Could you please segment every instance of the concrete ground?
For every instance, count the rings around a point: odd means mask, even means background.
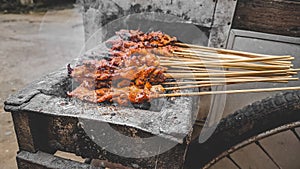
[[[66,65],[69,61],[78,56],[84,42],[84,37],[82,19],[78,9],[66,9],[68,10],[51,11],[44,13],[21,14],[23,15],[13,14],[0,14],[0,61],[0,134],[0,169],[13,169],[17,168],[15,160],[16,153],[18,149],[12,121],[10,113],[4,112],[3,107],[3,103],[10,94],[15,92],[34,80],[48,73]]]

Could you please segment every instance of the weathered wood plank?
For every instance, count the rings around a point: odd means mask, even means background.
[[[38,150],[43,151],[49,153],[54,153],[55,149],[50,148],[49,144],[48,131],[48,124],[52,117],[34,113],[23,111],[15,111],[17,112],[12,112],[12,115],[17,138],[20,150],[25,150],[29,152],[37,152]]]
[[[255,31],[267,33],[277,34],[291,36],[300,37],[300,1],[296,0],[238,0],[237,7],[233,23],[233,28],[238,29],[250,30]]]
[[[13,112],[12,114],[14,125],[15,130],[17,137],[19,148],[21,150],[25,150],[31,152],[36,152],[37,150],[36,146],[34,143],[32,132],[29,123],[29,115],[26,113],[17,112]]]
[[[283,168],[294,169],[298,169],[300,165],[299,157],[300,155],[300,143],[296,136],[290,131],[286,131],[266,138],[261,141],[260,142],[263,147],[276,162],[279,166]]]
[[[68,169],[72,168],[81,169],[90,169],[91,167],[90,165],[73,161],[54,156],[43,152],[32,153],[24,151],[22,151],[18,153],[17,158],[18,168],[21,169]]]
[[[237,151],[230,155],[235,162],[242,168],[250,168],[257,169],[261,168],[268,169],[272,169],[276,168],[276,166],[268,157],[258,146],[254,144],[250,144],[250,145],[243,148]]]

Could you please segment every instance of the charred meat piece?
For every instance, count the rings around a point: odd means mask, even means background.
[[[108,102],[114,102],[125,106],[131,103],[137,104],[140,103],[148,102],[154,97],[158,94],[163,93],[164,89],[161,85],[151,86],[151,88],[144,87],[146,88],[141,89],[134,85],[126,87],[120,88],[103,88],[95,90],[91,90],[81,85],[71,92],[68,93],[68,96],[80,99],[86,101],[95,103]]]
[[[176,37],[171,37],[168,35],[161,32],[156,32],[144,33],[140,31],[136,30],[122,30],[116,33],[120,38],[113,40],[109,41],[108,43],[112,45],[112,50],[116,50],[126,52],[130,49],[153,48],[166,46],[170,44],[175,41],[176,41]]]
[[[82,84],[81,85],[71,92],[68,92],[67,94],[68,96],[77,98],[81,100],[87,101],[95,103],[97,102],[97,96],[95,90],[93,90],[89,89]]]

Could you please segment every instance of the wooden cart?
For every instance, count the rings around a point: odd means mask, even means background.
[[[159,112],[127,108],[109,107],[82,109],[82,106],[91,106],[85,103],[79,104],[66,98],[66,92],[70,87],[71,83],[64,68],[42,78],[9,98],[5,103],[5,110],[12,113],[20,151],[17,155],[18,168],[91,168],[90,164],[65,159],[52,155],[58,150],[75,154],[88,159],[98,159],[120,164],[125,167],[138,168],[192,168],[204,166],[208,167],[225,157],[236,167],[240,167],[230,155],[230,153],[244,146],[254,142],[260,146],[259,140],[270,135],[290,129],[299,140],[299,134],[295,128],[299,127],[299,96],[299,92],[281,94],[239,110],[250,103],[265,98],[267,94],[243,95],[237,98],[233,95],[226,98],[225,106],[222,112],[211,112],[210,107],[220,97],[214,97],[190,98],[182,98],[178,100],[179,105],[166,105],[170,108]],[[201,45],[263,53],[279,54],[283,52],[299,57],[300,43],[300,3],[296,0],[285,0],[281,1],[271,0],[226,0],[222,1],[210,0],[173,0],[167,1],[151,0],[142,2],[131,0],[98,0],[96,1],[83,1],[82,7],[85,31],[85,37],[88,41],[87,48],[92,47],[93,42],[103,40],[103,36],[96,36],[99,29],[104,27],[108,30],[122,28],[122,22],[110,23],[119,18],[137,13],[154,12],[160,14],[167,14],[181,19],[175,20],[170,20],[163,17],[152,18],[151,22],[161,22],[165,24],[182,24],[186,26],[192,25],[200,30],[201,35],[194,35],[201,37]],[[134,136],[138,138],[157,137],[160,142],[168,143],[175,145],[169,150],[151,157],[135,158],[127,158],[116,155],[95,143],[83,122],[91,124],[97,128],[104,138],[109,139],[117,144],[118,140],[105,130],[99,130],[109,126],[126,136]],[[198,137],[204,127],[213,128],[217,131],[203,144],[198,143]],[[261,113],[271,119],[258,118],[257,113]],[[266,152],[275,165],[280,168],[279,164]],[[184,113],[186,107],[192,108],[190,114]],[[236,113],[220,121],[224,117],[236,111]],[[269,103],[269,111],[263,111]],[[257,135],[270,130],[273,131],[262,135]],[[139,151],[135,152],[132,146],[132,153],[138,155]],[[217,155],[227,150],[225,154]],[[232,148],[236,144],[241,145]],[[257,107],[257,111],[252,109]],[[287,118],[278,118],[283,116]],[[220,122],[219,126],[215,125]]]

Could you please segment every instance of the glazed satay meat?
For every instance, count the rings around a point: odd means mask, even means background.
[[[160,61],[158,55],[166,55],[171,56],[173,48],[169,45],[177,39],[173,38],[160,32],[156,32],[144,33],[140,31],[126,30],[117,31],[119,38],[105,42],[112,47],[105,58],[98,61],[85,61],[82,65],[76,66],[73,70],[70,66],[68,69],[69,75],[78,82],[82,84],[67,95],[78,98],[79,99],[97,103],[106,102],[115,102],[121,105],[127,105],[130,103],[141,103],[150,101],[156,95],[165,92],[163,86],[158,85],[165,81],[164,71],[168,70],[164,67],[160,66]]]
[[[134,74],[136,74],[136,72],[139,72],[147,67],[155,67],[159,66],[159,59],[154,55],[141,50],[142,51],[136,52],[133,54],[127,59],[122,61],[118,61],[118,63],[114,62],[115,58],[114,58],[110,61],[103,59],[100,61],[96,62],[92,62],[92,61],[84,63],[82,66],[78,66],[74,68],[70,74],[71,78],[72,77],[79,82],[95,80],[96,81],[111,81],[113,77],[114,79],[115,80],[121,78],[129,79],[133,80],[134,78]],[[118,66],[116,65],[119,64]]]
[[[67,69],[72,69],[69,73],[70,76],[78,82],[82,82],[86,80],[87,79],[96,79],[98,75],[99,77],[99,71],[97,70],[109,71],[110,67],[108,62],[105,60],[103,59],[99,61],[92,60],[84,61],[83,64],[74,68],[69,68]]]
[[[125,106],[131,103],[137,104],[150,101],[152,98],[158,94],[163,93],[164,91],[163,87],[161,85],[151,86],[151,88],[150,89],[146,87],[142,89],[138,88],[138,87],[133,85],[131,86],[120,88],[103,88],[95,90],[92,90],[82,85],[81,85],[71,92],[67,93],[71,97],[75,97],[81,100],[87,101],[95,103],[110,102],[114,102],[119,104]]]
[[[167,78],[164,74],[166,72],[167,68],[163,67],[159,67],[157,68],[156,68],[148,78],[148,81],[152,83],[153,84],[160,84],[164,82]]]
[[[124,30],[122,30],[116,33],[119,37],[119,38],[112,40],[108,41],[107,44],[112,45],[111,49],[126,52],[130,49],[131,49],[154,48],[166,46],[176,41],[176,38],[162,33],[163,32],[156,32],[144,33],[140,31]]]
[[[132,50],[128,59],[124,60],[123,65],[123,67],[138,66],[146,65],[147,66],[158,66],[160,65],[159,58],[155,55],[151,53],[146,49],[138,49],[136,50]]]
[[[150,100],[152,95],[156,95],[156,94],[164,92],[163,87],[159,85],[159,88],[157,85],[153,88],[152,84],[159,84],[163,78],[159,78],[159,82],[157,78],[152,78],[162,74],[163,70],[159,70],[155,67],[149,67],[146,66],[142,67],[132,67],[132,72],[128,71],[122,72],[119,77],[115,76],[112,79],[112,83],[119,81],[115,87],[112,84],[110,88],[101,88],[94,90],[89,87],[87,87],[86,82],[84,82],[72,92],[68,93],[69,96],[78,98],[82,100],[93,102],[115,102],[121,105],[128,105],[129,102],[134,103],[141,103],[146,102]]]
[[[145,85],[145,87],[141,89],[134,85],[131,86],[122,88],[114,88],[110,94],[111,96],[111,101],[109,102],[115,102],[121,105],[127,105],[131,103],[138,104],[150,101],[155,96],[159,94],[164,92],[163,87],[160,85],[155,86],[151,86],[151,88],[147,88]],[[102,95],[102,97],[101,100],[103,97]]]

